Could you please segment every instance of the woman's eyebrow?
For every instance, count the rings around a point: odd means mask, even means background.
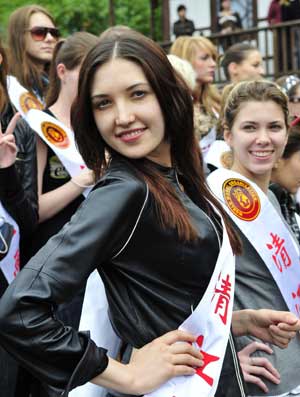
[[[142,86],[146,86],[150,85],[146,82],[138,82],[131,85],[124,90],[129,91],[137,87]],[[92,96],[91,97],[92,100],[96,98],[100,98],[109,96],[109,94],[101,93],[97,94],[95,94]]]

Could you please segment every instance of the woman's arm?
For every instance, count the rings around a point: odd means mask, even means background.
[[[86,190],[84,186],[89,187],[94,184],[94,175],[92,171],[88,170],[83,171],[78,175],[58,188],[46,193],[42,193],[44,171],[46,166],[47,158],[47,146],[37,135],[37,153],[38,175],[38,185],[39,207],[39,221],[40,223],[54,216],[79,196]]]
[[[300,321],[293,313],[266,309],[255,310],[247,309],[246,310],[234,311],[232,319],[232,327],[234,335],[238,336],[249,335],[255,336],[265,342],[268,342],[276,345],[281,348],[286,348],[291,340],[296,336],[296,334],[300,329]]]
[[[95,384],[124,393],[132,395],[141,395],[152,391],[171,378],[183,375],[192,375],[196,372],[195,367],[203,366],[203,356],[198,350],[190,345],[196,338],[190,334],[176,329],[156,339],[135,352],[129,364],[125,365],[114,360],[110,359],[106,370],[91,381]]]

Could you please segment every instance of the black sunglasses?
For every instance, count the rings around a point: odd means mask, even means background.
[[[34,27],[28,30],[30,32],[33,39],[33,40],[37,41],[41,41],[45,40],[46,37],[49,32],[53,38],[57,39],[61,36],[60,35],[59,29],[55,28],[48,27],[44,27],[36,26],[38,27]]]

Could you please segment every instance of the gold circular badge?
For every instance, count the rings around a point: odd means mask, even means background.
[[[69,146],[70,142],[68,137],[66,133],[62,128],[55,124],[51,122],[45,122],[47,121],[41,123],[41,129],[46,139],[52,144],[61,149],[65,149]]]
[[[252,186],[245,181],[240,179],[235,178],[231,178],[226,180],[223,184],[222,192],[225,200],[226,204],[233,214],[239,218],[246,221],[251,221],[257,218],[260,212],[260,208],[261,208],[259,196]]]
[[[31,109],[36,109],[41,110],[44,108],[42,103],[32,94],[28,92],[24,92],[20,97],[20,104],[21,108],[25,114]]]

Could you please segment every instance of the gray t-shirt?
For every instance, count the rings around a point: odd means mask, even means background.
[[[236,259],[236,282],[234,308],[235,310],[248,309],[269,309],[287,311],[289,310],[270,272],[257,252],[246,237],[237,229],[243,243],[243,254]],[[274,353],[270,355],[264,352],[258,351],[253,354],[253,356],[262,357],[266,357],[279,372],[281,376],[281,383],[277,386],[264,378],[263,380],[268,387],[270,396],[283,394],[293,389],[300,384],[300,338],[299,334],[290,343],[287,349],[282,349],[272,346]],[[238,351],[256,339],[250,336],[244,336],[235,338]],[[253,384],[247,382],[247,386],[249,394],[255,396],[265,396],[265,394],[260,388]],[[286,225],[287,225],[281,213],[279,204],[273,193],[269,191],[268,196]]]

